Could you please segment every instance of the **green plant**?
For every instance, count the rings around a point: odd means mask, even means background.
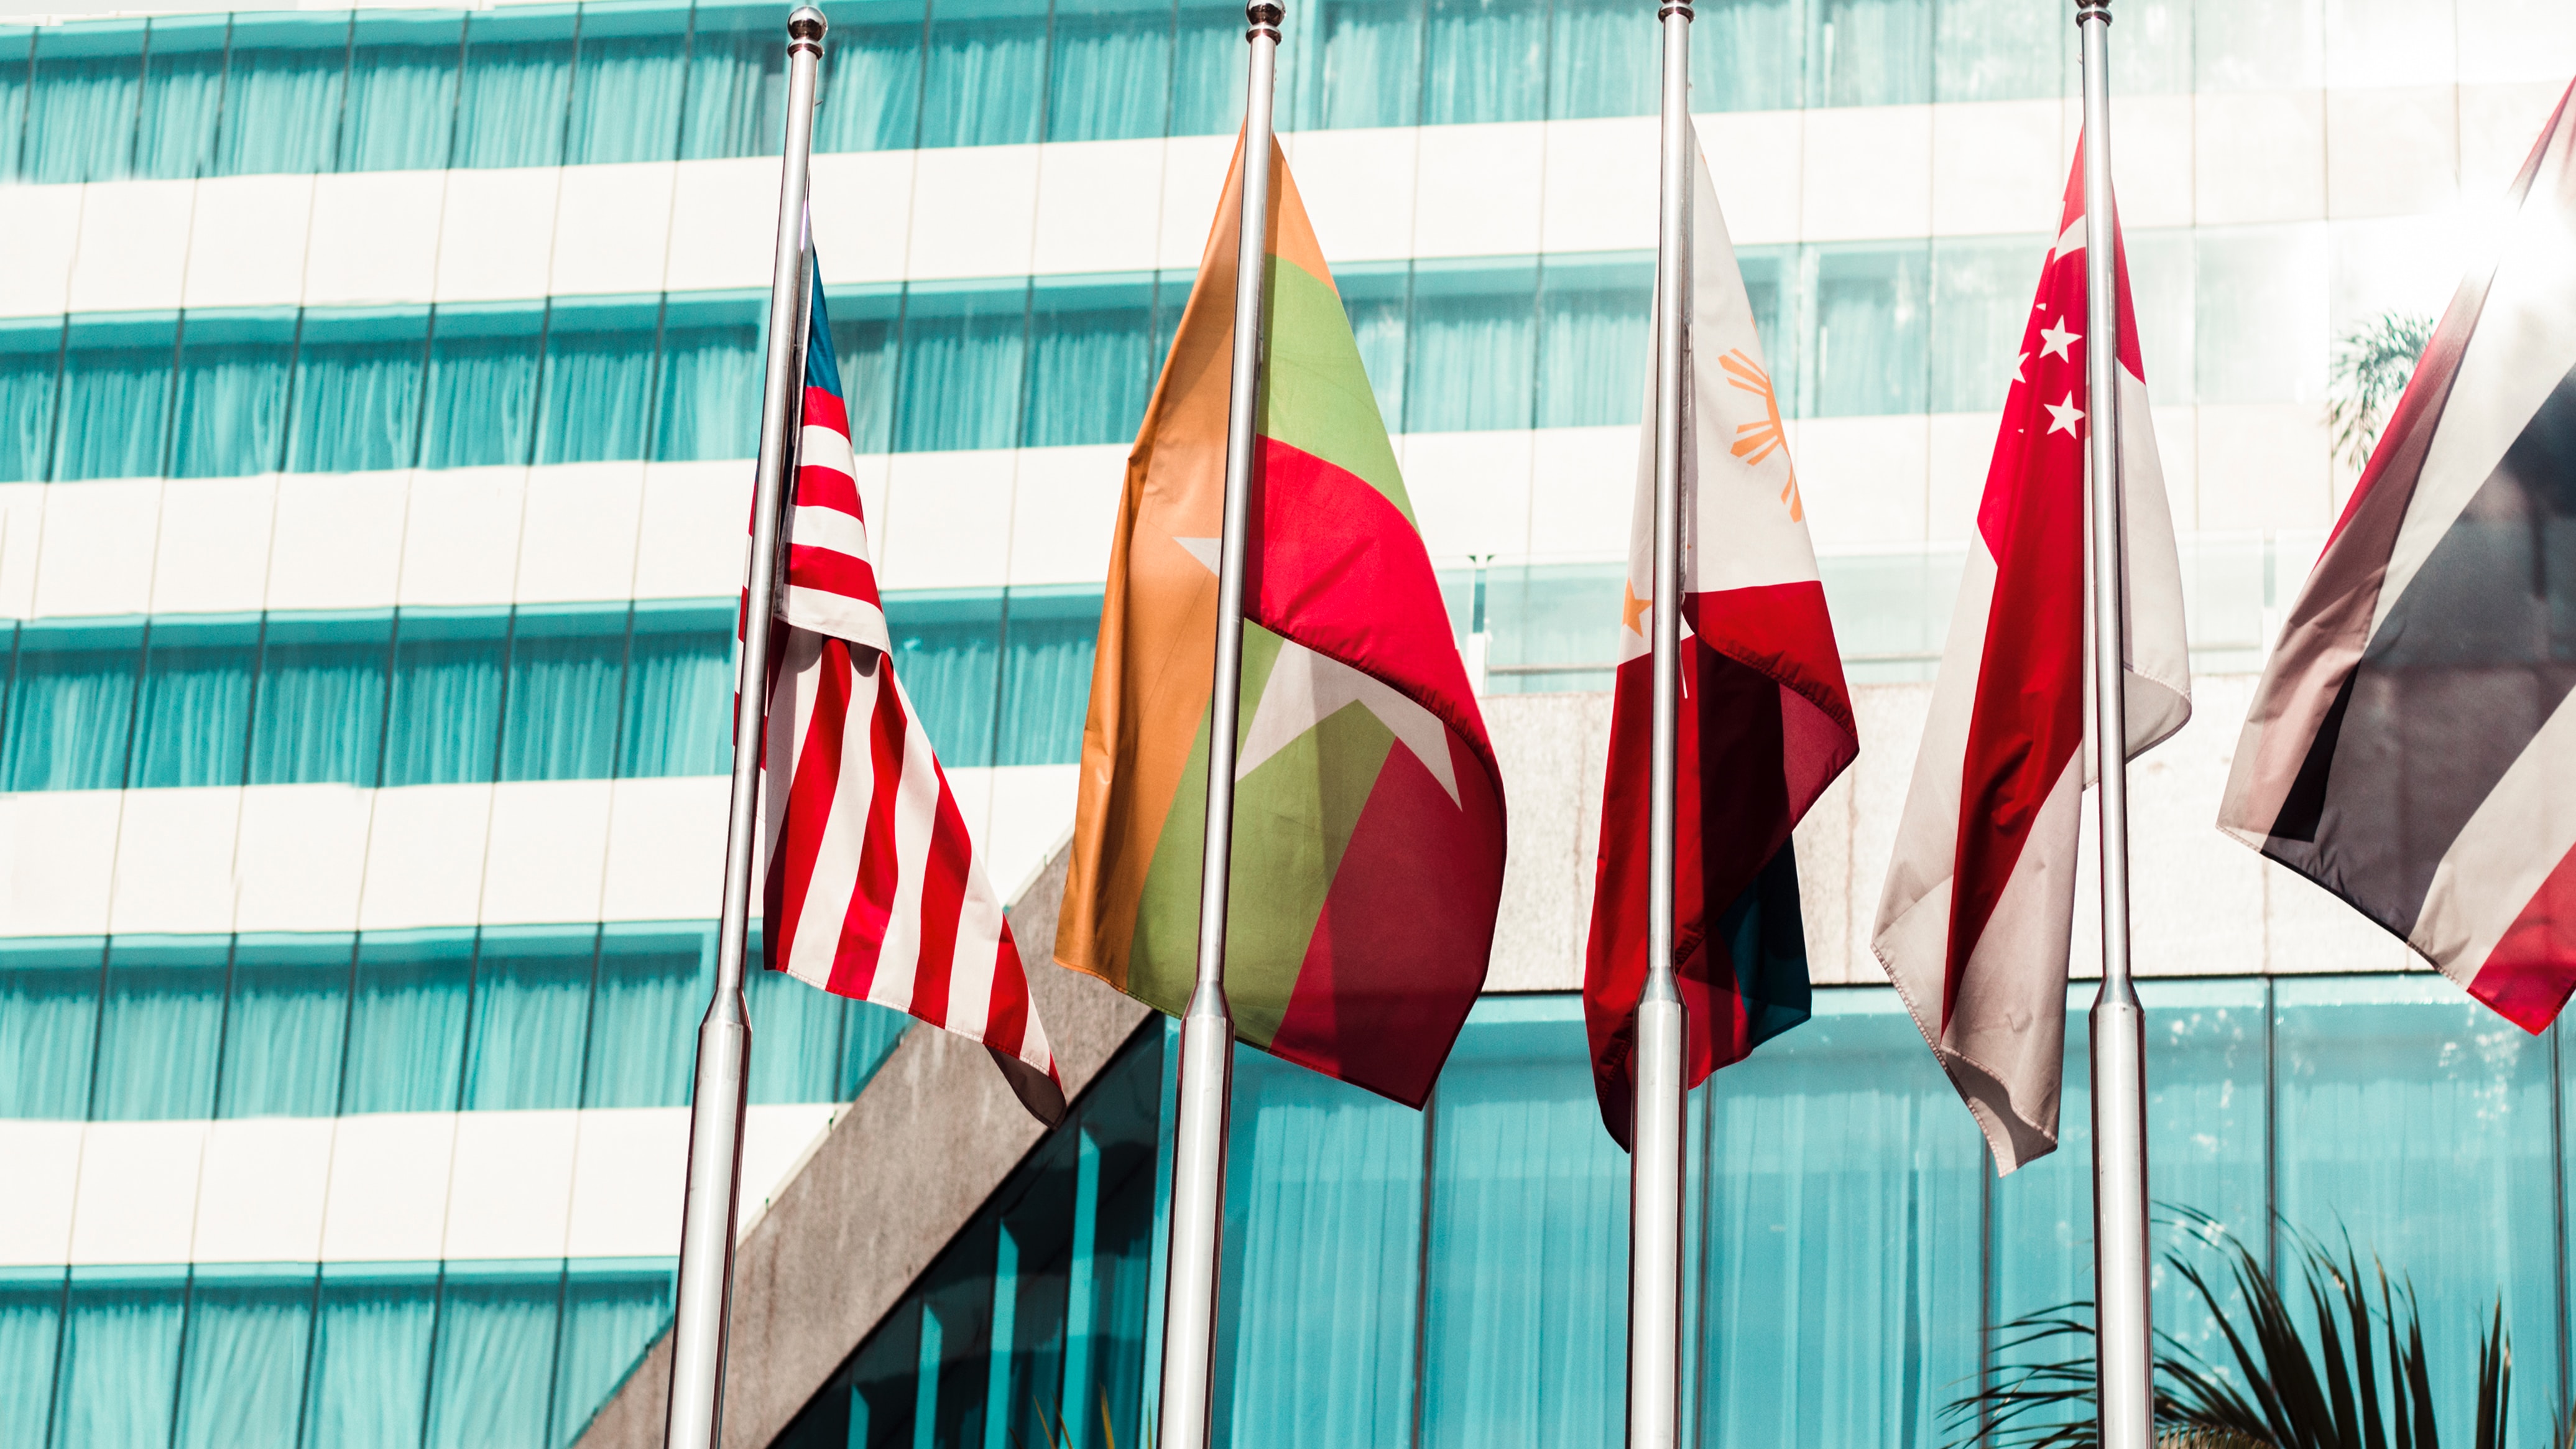
[[[2329,417],[2337,452],[2357,471],[2366,465],[2390,408],[2402,394],[2434,330],[2434,319],[2424,314],[2393,310],[2379,314],[2347,331],[2338,342],[2329,377]]]
[[[2347,1237],[2340,1255],[2306,1234],[2291,1233],[2300,1279],[2295,1291],[2311,1312],[2313,1329],[2303,1328],[2279,1282],[2251,1250],[2208,1216],[2186,1210],[2176,1216],[2222,1265],[2212,1274],[2181,1249],[2167,1251],[2164,1262],[2209,1312],[2225,1345],[2224,1368],[2160,1330],[2155,1365],[2154,1419],[2159,1449],[2439,1449],[2420,1304],[2402,1277],[2395,1283],[2375,1257],[2367,1273]],[[2081,1301],[2026,1316],[1998,1328],[1994,1350],[2007,1359],[2029,1352],[2038,1361],[2005,1368],[1997,1381],[1944,1407],[1949,1444],[1987,1449],[2069,1449],[2097,1444],[2092,1305]],[[2469,1426],[2473,1449],[2502,1449],[2509,1413],[2511,1354],[2500,1298],[2479,1343],[2476,1407]],[[2576,1414],[2551,1440],[2560,1449],[2576,1449]]]

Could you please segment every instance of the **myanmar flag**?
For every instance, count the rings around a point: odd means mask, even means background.
[[[1505,828],[1500,776],[1350,326],[1282,155],[1273,143],[1266,341],[1250,519],[1237,783],[1225,979],[1238,1036],[1283,1058],[1414,1106],[1423,1102],[1484,979],[1503,875]],[[1195,971],[1242,164],[1239,145],[1196,280],[1129,462],[1107,585],[1083,750],[1079,810],[1056,958],[1174,1016],[1185,1010]]]

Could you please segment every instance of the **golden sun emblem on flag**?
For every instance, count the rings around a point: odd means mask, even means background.
[[[1730,386],[1759,395],[1765,405],[1766,417],[1737,427],[1738,437],[1729,451],[1749,465],[1756,464],[1784,445],[1784,428],[1775,390],[1766,372],[1740,349],[1731,349],[1718,360],[1722,369],[1729,374]],[[1791,521],[1803,521],[1802,500],[1798,491],[1793,463],[1789,465],[1788,477],[1779,496],[1789,508]]]

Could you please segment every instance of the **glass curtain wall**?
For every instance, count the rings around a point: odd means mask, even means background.
[[[0,1119],[194,1120],[408,1111],[669,1107],[687,1105],[690,1030],[712,980],[715,925],[711,921],[364,932],[0,940],[0,1040],[11,1048],[0,1068]],[[903,1015],[760,971],[749,987],[766,1043],[756,1062],[753,1102],[821,1103],[853,1100],[910,1024]]]
[[[782,130],[783,48],[774,7],[729,1],[599,0],[503,12],[252,12],[0,29],[0,179],[44,182],[739,157],[774,153]],[[840,151],[1226,134],[1236,125],[1241,98],[1239,15],[1143,0],[889,0],[834,28],[815,147]],[[1646,115],[1655,109],[1653,42],[1632,11],[1599,0],[1328,0],[1293,12],[1282,60],[1281,126],[1293,130]],[[1696,103],[1714,112],[2056,98],[2074,86],[2073,37],[2050,0],[1707,0],[1692,30]],[[2141,43],[2119,47],[2123,94],[2314,85],[2321,67],[2315,21],[2247,24],[2222,0],[2140,0]]]
[[[1615,1445],[1622,1431],[1627,1164],[1600,1129],[1575,997],[1480,1001],[1423,1115],[1245,1051],[1239,1058],[1216,1416],[1222,1442]],[[1953,1441],[1941,1409],[2001,1367],[1978,1349],[1994,1324],[2082,1297],[2091,1279],[2084,986],[2072,993],[2061,1150],[1998,1182],[1976,1132],[1890,991],[1821,989],[1815,1017],[1692,1097],[1686,1436],[1699,1446],[1928,1446]],[[2423,1304],[2438,1411],[2456,1423],[2475,1392],[2475,1336],[2501,1301],[2517,1350],[2515,1422],[2541,1424],[2564,1389],[2560,1342],[2570,1283],[2560,1208],[2568,1173],[2558,1033],[2526,1038],[2430,976],[2149,981],[2151,1155],[2159,1204],[2205,1211],[2281,1266],[2294,1228],[2352,1239],[2410,1278]],[[1123,1142],[1143,1183],[1168,1093],[1165,1033],[1150,1033],[1037,1152],[808,1407],[781,1442],[792,1447],[1139,1441],[1150,1363],[1105,1356],[1154,1332],[1150,1297],[1103,1321],[1106,1250],[1078,1251],[1109,1219],[1109,1174],[1091,1175],[1091,1154]],[[2158,1273],[2156,1319],[2187,1350],[2223,1354],[2216,1327],[2171,1273]],[[2158,1248],[2201,1251],[2168,1216]]]
[[[558,1259],[499,1263],[267,1264],[153,1268],[0,1269],[0,1434],[31,1449],[150,1444],[202,1449],[243,1445],[571,1445],[669,1319],[675,1264],[668,1259]]]

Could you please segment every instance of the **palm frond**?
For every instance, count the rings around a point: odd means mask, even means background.
[[[2348,330],[2339,341],[2329,375],[2329,419],[2338,453],[2357,471],[2366,464],[2389,412],[2404,390],[2435,326],[2433,317],[2391,309]]]
[[[2206,1311],[2221,1340],[2214,1359],[2159,1330],[2153,1408],[2158,1449],[2440,1449],[2420,1305],[2412,1286],[2374,1257],[2366,1270],[2347,1234],[2337,1251],[2310,1235],[2289,1229],[2304,1321],[2269,1268],[2248,1247],[2207,1215],[2180,1209],[2172,1215],[2217,1259],[2213,1266],[2178,1248],[2165,1253],[2166,1266]],[[1994,1330],[1991,1352],[1998,1358],[2035,1357],[1999,1371],[1994,1381],[1945,1405],[1940,1421],[1951,1449],[2090,1449],[2098,1440],[2092,1304],[2079,1301],[2019,1318]],[[2510,1344],[2500,1296],[2478,1343],[2477,1402],[2470,1426],[2474,1449],[2505,1449],[2511,1378]],[[2576,1449],[2576,1410],[2553,1427],[2553,1449]]]

